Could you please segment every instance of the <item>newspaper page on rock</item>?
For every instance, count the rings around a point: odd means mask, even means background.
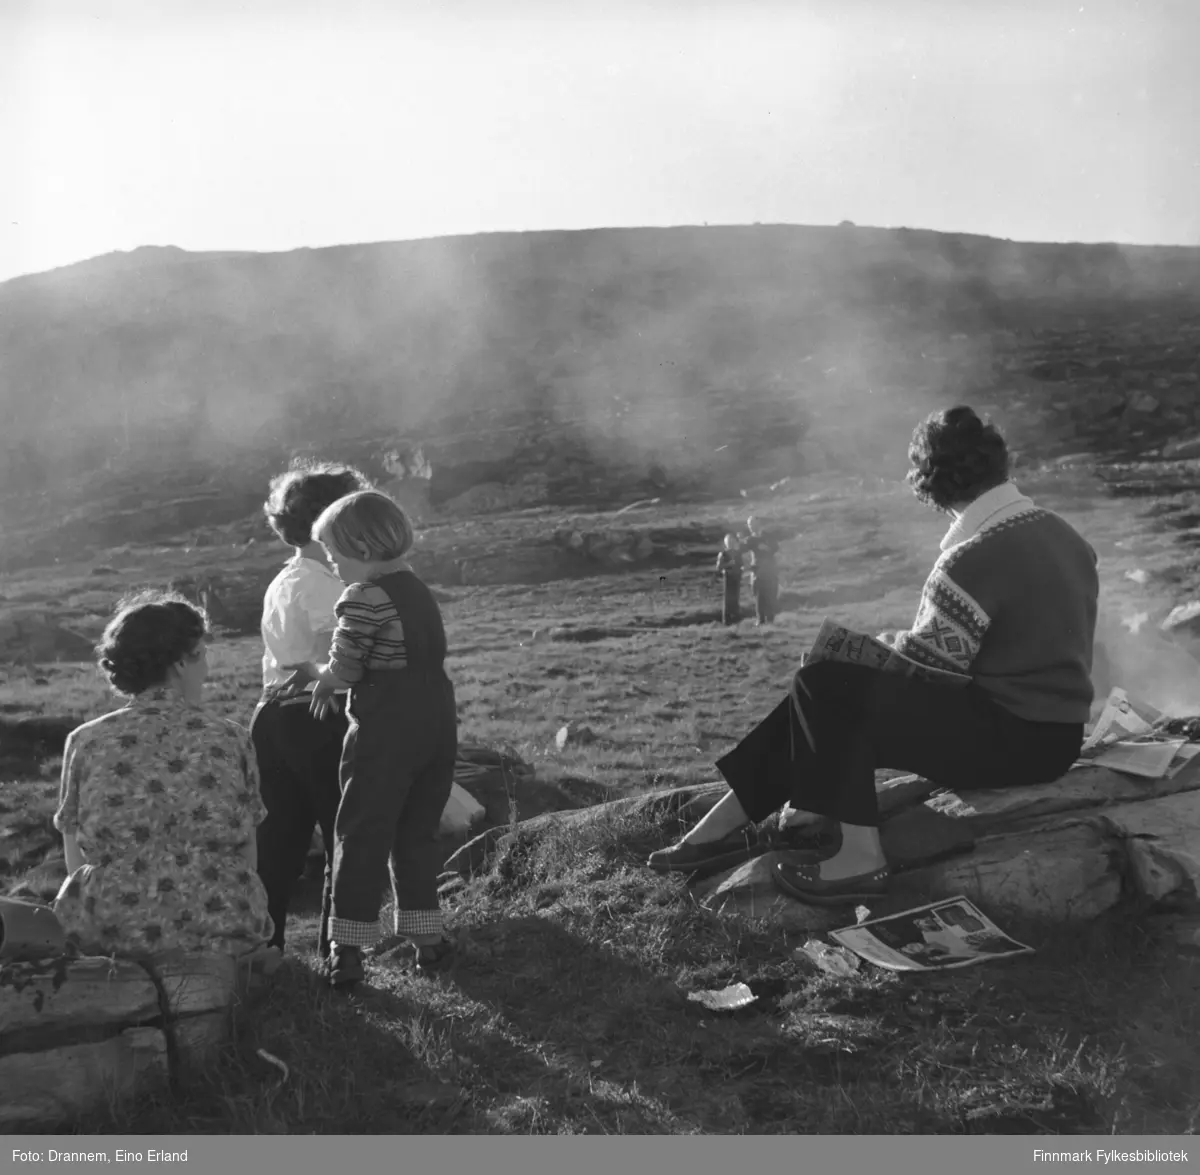
[[[811,647],[804,659],[805,664],[829,660],[865,665],[883,671],[896,673],[933,683],[964,686],[971,681],[971,676],[937,669],[924,665],[905,656],[881,640],[845,627],[825,618]]]
[[[1165,736],[1155,725],[1164,717],[1160,712],[1143,702],[1131,698],[1121,688],[1113,688],[1083,745],[1076,766],[1099,766],[1147,779],[1173,778],[1200,752],[1200,745],[1186,739]]]
[[[1031,953],[1033,949],[1010,938],[966,898],[960,896],[833,931],[829,936],[871,964],[895,971],[931,971],[962,967],[989,960]]]

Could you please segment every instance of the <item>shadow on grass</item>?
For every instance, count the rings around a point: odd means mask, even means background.
[[[368,962],[369,984],[347,998],[327,991],[311,954],[290,954],[267,998],[243,1015],[241,1040],[177,1102],[164,1097],[76,1127],[83,1132],[158,1133],[1106,1133],[1178,1133],[1195,1115],[1197,1085],[1189,1044],[1200,1025],[1194,999],[1197,971],[1181,971],[1127,910],[1082,930],[1023,926],[1002,918],[1004,929],[1038,949],[1037,955],[947,973],[899,975],[864,966],[848,978],[826,976],[794,953],[799,942],[769,922],[721,918],[699,907],[683,880],[650,874],[644,854],[674,839],[679,818],[649,804],[511,838],[487,872],[446,898],[460,952],[448,973],[413,975],[388,956]],[[705,1011],[687,995],[745,982],[757,999],[733,1014]],[[293,945],[312,950],[311,894],[298,904]],[[277,1057],[289,1068],[287,1079],[258,1049]]]
[[[238,1037],[205,1072],[188,1073],[176,1098],[165,1092],[73,1124],[75,1133],[301,1133],[398,1134],[472,1132],[474,1117],[461,1088],[438,1079],[418,1045],[439,1031],[419,1002],[383,991],[372,993],[367,1001],[332,994],[311,960],[290,956],[280,968],[267,995],[239,1014]],[[288,1074],[259,1053],[260,1048],[285,1064]]]

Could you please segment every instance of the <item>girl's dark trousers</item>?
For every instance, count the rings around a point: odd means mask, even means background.
[[[961,687],[929,683],[860,665],[826,661],[805,665],[796,673],[790,694],[731,751],[716,763],[750,819],[759,822],[788,802],[795,808],[853,825],[879,825],[874,776],[877,767],[916,773],[938,786],[960,791],[1048,783],[1064,776],[1078,756],[1083,740],[1083,724],[1039,723],[1020,718],[993,701],[989,694],[974,683]]]
[[[310,716],[310,695],[306,693],[288,699],[268,689],[256,709],[250,727],[267,815],[257,830],[258,871],[268,895],[268,908],[276,930],[270,944],[283,949],[286,919],[292,890],[304,867],[315,825],[320,827],[325,856],[325,879],[320,952],[327,955],[328,896],[332,873],[336,815],[340,801],[339,768],[348,721],[343,711],[321,720]]]
[[[330,938],[344,946],[371,946],[378,940],[381,897],[389,865],[396,907],[395,933],[414,936],[437,935],[443,930],[436,882],[442,866],[438,829],[452,787],[457,751],[457,719],[454,689],[443,668],[370,671],[350,692],[350,722],[341,759],[342,800],[336,818]]]

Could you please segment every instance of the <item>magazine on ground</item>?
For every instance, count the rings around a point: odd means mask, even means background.
[[[830,936],[865,960],[886,969],[901,971],[928,971],[958,968],[989,960],[1032,953],[1032,948],[1018,942],[1004,933],[966,897],[961,896],[879,918],[864,921],[854,926],[832,931]]]
[[[970,676],[927,666],[906,656],[881,640],[845,627],[827,618],[823,621],[811,648],[804,658],[804,664],[830,660],[866,665],[882,671],[893,672],[935,683],[964,686],[971,681]]]

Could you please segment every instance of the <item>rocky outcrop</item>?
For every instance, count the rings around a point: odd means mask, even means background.
[[[1200,893],[1200,756],[1171,780],[1146,781],[1094,766],[1075,769],[1054,784],[954,794],[911,775],[878,784],[884,850],[895,872],[891,894],[877,903],[878,912],[963,894],[987,910],[1053,922],[1081,921],[1096,917],[1129,893],[1155,901],[1174,893]],[[797,836],[766,827],[761,834],[763,854],[725,873],[695,881],[695,895],[704,906],[723,915],[774,918],[796,929],[822,929],[845,922],[846,910],[808,907],[779,893],[769,875],[775,853],[820,849],[821,824]],[[617,800],[577,812],[543,816],[513,830],[492,830],[468,843],[446,862],[446,869],[468,876],[484,871],[515,835],[552,835],[556,824],[638,815],[672,829],[689,827],[726,789],[722,782]]]

